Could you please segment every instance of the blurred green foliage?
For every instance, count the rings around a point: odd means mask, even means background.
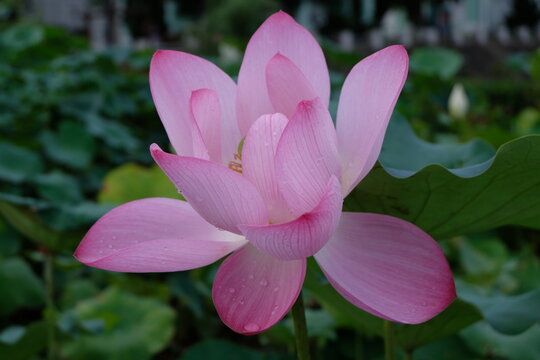
[[[174,187],[151,161],[148,144],[168,142],[153,105],[146,78],[151,52],[113,49],[98,53],[89,51],[87,42],[60,29],[25,22],[3,27],[0,36],[0,132],[0,359],[42,359],[51,340],[59,359],[280,359],[293,359],[293,334],[290,318],[254,338],[235,335],[220,322],[211,302],[211,284],[218,264],[188,272],[167,274],[121,274],[84,267],[71,257],[76,245],[92,223],[113,206],[135,199],[156,196],[181,198]],[[512,55],[494,78],[465,75],[463,55],[448,49],[421,48],[411,51],[410,75],[397,106],[398,114],[390,126],[378,164],[346,202],[347,209],[386,213],[405,218],[422,226],[439,240],[453,268],[461,298],[439,316],[421,325],[397,325],[397,340],[402,349],[417,359],[538,359],[540,338],[538,319],[540,279],[539,232],[531,228],[540,228],[538,185],[540,142],[538,135],[540,128],[540,53]],[[335,292],[312,260],[305,283],[308,325],[314,359],[382,359],[382,320],[357,309]],[[241,10],[243,14],[260,13],[249,23],[210,21],[228,16],[246,3],[234,1],[209,13],[207,26],[226,37],[236,34],[247,36],[276,5],[274,1],[263,0]],[[347,71],[362,57],[343,51],[326,40],[323,46],[332,70],[333,110]],[[453,119],[447,112],[448,94],[456,82],[463,83],[471,104],[465,119]],[[52,280],[46,277],[48,261],[52,263]],[[239,63],[226,66],[234,77]],[[228,40],[234,46],[245,43],[243,38]]]

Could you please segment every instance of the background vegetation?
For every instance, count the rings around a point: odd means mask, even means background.
[[[211,300],[211,284],[218,264],[188,272],[165,274],[120,274],[85,267],[72,257],[74,249],[91,224],[113,206],[135,199],[154,196],[178,197],[178,193],[152,162],[147,148],[153,141],[165,146],[168,141],[151,100],[147,75],[152,51],[112,47],[100,52],[90,50],[87,39],[64,30],[17,18],[6,18],[0,28],[0,325],[0,359],[36,359],[56,357],[60,359],[292,359],[294,346],[291,320],[286,318],[266,333],[250,338],[234,334],[219,321]],[[413,354],[414,359],[540,359],[540,127],[540,51],[514,52],[489,61],[489,66],[477,73],[467,54],[446,48],[417,47],[410,49],[410,74],[398,104],[377,166],[345,202],[347,210],[386,213],[413,221],[434,236],[443,247],[455,274],[459,298],[447,311],[423,325],[397,325],[397,340],[404,356]],[[305,286],[308,328],[314,359],[382,359],[382,321],[350,305],[325,282],[315,262],[311,262]],[[228,7],[216,7],[189,29],[209,58],[236,77],[240,62],[217,56],[216,44],[225,43],[241,52],[250,33],[278,5],[272,1],[256,1],[257,17],[232,0]],[[345,51],[323,37],[322,44],[332,72],[333,113],[346,72],[366,54]],[[469,105],[464,115],[448,113],[450,93],[457,82],[463,84]]]

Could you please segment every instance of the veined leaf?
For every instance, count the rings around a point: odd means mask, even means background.
[[[505,225],[519,225],[540,228],[540,146],[540,135],[531,135],[517,139],[503,145],[491,159],[484,160],[488,151],[482,145],[470,146],[459,151],[454,150],[457,158],[466,159],[470,147],[480,147],[485,154],[476,157],[477,163],[468,163],[463,167],[450,170],[443,166],[435,163],[436,159],[432,158],[412,164],[404,158],[415,156],[426,159],[426,153],[434,149],[417,147],[411,152],[403,148],[401,154],[402,162],[397,159],[389,159],[389,153],[399,156],[399,149],[391,149],[399,143],[391,138],[396,136],[407,137],[415,136],[410,132],[396,133],[389,131],[385,140],[383,155],[379,158],[380,162],[345,200],[344,209],[350,211],[357,211],[381,213],[398,217],[414,223],[436,238],[442,238],[486,230]],[[387,170],[384,165],[389,163],[393,166]],[[410,139],[409,144],[419,140]]]

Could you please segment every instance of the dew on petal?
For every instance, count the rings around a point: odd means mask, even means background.
[[[266,279],[262,279],[259,283],[260,285],[264,287],[268,285],[268,281]]]
[[[244,326],[244,330],[246,330],[248,332],[255,332],[259,330],[260,329],[259,325],[258,325],[254,323],[249,323]]]
[[[229,293],[234,294],[236,290],[234,288],[230,288],[228,289]]]

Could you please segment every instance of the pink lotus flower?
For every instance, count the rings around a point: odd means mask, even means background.
[[[113,271],[130,272],[165,272],[187,270],[207,265],[232,252],[220,266],[214,282],[212,294],[217,311],[224,323],[238,333],[253,334],[266,330],[280,320],[290,309],[301,291],[306,269],[306,257],[313,255],[333,287],[353,304],[381,318],[404,323],[418,323],[428,320],[446,308],[455,299],[455,288],[451,272],[441,249],[430,236],[412,224],[396,218],[378,214],[341,212],[343,199],[371,169],[379,155],[386,127],[407,74],[408,58],[403,46],[390,46],[364,59],[352,69],[342,88],[335,129],[327,108],[330,90],[328,69],[322,51],[311,34],[282,11],[271,16],[254,34],[247,47],[237,84],[216,66],[201,58],[177,51],[158,51],[153,57],[150,70],[150,83],[155,104],[177,155],[165,153],[155,143],[150,147],[153,158],[188,201],[154,198],[129,202],[110,211],[91,228],[77,249],[75,257],[86,265]],[[245,136],[242,150],[239,145]]]

